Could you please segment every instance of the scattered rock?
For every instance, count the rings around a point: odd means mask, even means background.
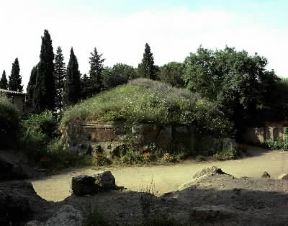
[[[211,167],[205,168],[198,172],[194,174],[193,178],[195,179],[206,176],[213,176],[219,174],[217,175],[222,174],[227,174],[224,172],[219,168],[215,166],[213,166]]]
[[[116,187],[115,181],[115,177],[112,175],[111,171],[105,171],[102,173],[97,174],[94,176],[95,180],[95,184],[100,187],[101,190],[106,190],[115,189]]]
[[[59,209],[55,215],[46,221],[45,226],[56,226],[54,225],[61,226],[81,226],[82,224],[83,218],[81,212],[70,205],[64,205]]]
[[[14,182],[11,184],[6,183],[0,184],[0,225],[21,225],[26,222],[32,218],[32,209],[30,204],[30,200],[36,195],[32,186],[31,183],[25,182]]]
[[[104,171],[104,172],[97,174],[93,176],[82,175],[78,176],[72,178],[72,189],[73,193],[77,196],[92,195],[97,193],[97,192],[110,190],[118,188],[115,183],[115,178],[110,171]]]
[[[96,191],[99,191],[99,185],[98,187],[95,183],[95,177],[84,175],[79,175],[81,176],[72,177],[72,188],[73,194],[75,194],[77,196],[82,196],[90,194],[94,194],[98,192]]]
[[[264,178],[270,178],[271,177],[269,173],[266,171],[264,171],[261,177]]]
[[[11,180],[20,179],[24,179],[28,178],[28,176],[25,172],[21,166],[11,163],[2,158],[0,158],[0,181],[3,180]]]
[[[195,207],[193,208],[190,216],[192,221],[196,221],[198,223],[204,222],[207,223],[211,222],[216,223],[214,222],[219,221],[223,222],[223,221],[233,217],[235,215],[232,211],[225,207],[221,206],[203,206],[199,207]]]
[[[288,180],[288,174],[283,174],[279,176],[278,179],[283,180]]]
[[[25,226],[69,226],[82,226],[83,218],[83,217],[80,211],[74,208],[73,206],[69,205],[63,205],[54,215],[45,222],[41,222],[36,220],[28,222]]]
[[[117,157],[119,157],[125,154],[126,154],[127,149],[128,149],[127,145],[123,144],[119,144],[121,145],[117,145],[116,147],[112,148],[111,152],[112,158]]]

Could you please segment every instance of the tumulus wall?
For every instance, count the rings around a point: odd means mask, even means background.
[[[288,125],[287,127],[278,125],[269,125],[269,126],[254,128],[248,128],[243,135],[243,139],[246,143],[257,144],[262,144],[268,141],[283,141],[285,138],[286,134],[285,134],[288,130]]]
[[[97,155],[100,152],[111,158],[115,156],[119,156],[125,147],[130,146],[136,147],[137,150],[144,151],[149,148],[151,144],[155,145],[163,150],[185,150],[191,153],[198,151],[201,151],[201,154],[212,154],[224,148],[234,148],[234,142],[230,139],[217,139],[209,137],[200,137],[195,131],[194,127],[190,125],[159,125],[146,123],[144,124],[133,124],[133,125],[121,122],[102,123],[96,122],[81,122],[83,123],[69,124],[62,133],[69,150],[80,155],[87,154]],[[204,150],[199,150],[199,147],[203,147]]]

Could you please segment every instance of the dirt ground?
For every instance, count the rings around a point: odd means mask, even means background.
[[[111,170],[116,179],[117,185],[122,186],[132,191],[151,191],[157,195],[161,195],[165,193],[177,190],[182,185],[192,180],[193,175],[198,171],[206,167],[216,166],[236,177],[249,177],[260,178],[263,172],[267,170],[273,179],[284,173],[288,173],[288,152],[274,151],[268,151],[258,148],[252,147],[248,149],[248,156],[240,159],[220,162],[219,161],[203,162],[196,162],[191,160],[187,160],[182,163],[173,165],[163,166],[135,167],[111,168],[107,168],[104,170]],[[67,171],[57,175],[47,177],[32,181],[35,191],[43,198],[50,201],[60,201],[71,195],[70,189],[71,177],[82,174],[91,175],[99,171],[88,168],[84,168]]]

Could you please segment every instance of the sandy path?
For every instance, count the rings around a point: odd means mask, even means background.
[[[241,159],[221,162],[217,161],[209,162],[196,162],[188,160],[180,164],[164,166],[137,167],[109,168],[112,172],[116,179],[116,183],[119,185],[135,191],[147,191],[147,189],[152,189],[159,194],[175,190],[181,185],[190,181],[194,173],[206,167],[214,165],[220,167],[224,171],[237,177],[247,176],[250,177],[260,177],[264,171],[268,171],[273,179],[284,173],[288,173],[288,152],[274,151],[264,151],[253,148],[248,151],[254,156]],[[38,180],[32,181],[34,188],[38,194],[46,200],[57,201],[63,200],[70,195],[70,185],[72,176],[83,174],[92,175],[98,171],[89,168],[85,168],[70,171]]]

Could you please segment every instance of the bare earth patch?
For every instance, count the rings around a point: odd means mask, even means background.
[[[271,176],[271,178],[277,179],[280,174],[288,173],[288,152],[276,151],[267,151],[253,147],[249,149],[248,154],[250,156],[237,160],[226,161],[220,162],[197,162],[189,160],[179,164],[163,166],[135,167],[113,168],[106,168],[112,172],[116,179],[116,184],[123,186],[132,191],[147,191],[147,187],[149,189],[153,188],[154,192],[158,195],[177,190],[178,187],[192,180],[195,173],[201,169],[215,165],[224,171],[236,177],[246,177],[260,178],[264,171],[267,171]],[[88,175],[92,175],[99,171],[88,168],[78,169],[65,172],[58,175],[43,178],[39,180],[32,181],[33,186],[38,195],[47,200],[52,201],[60,201],[71,195],[70,189],[71,179],[74,176],[82,174]]]

